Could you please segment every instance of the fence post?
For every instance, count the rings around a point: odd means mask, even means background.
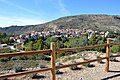
[[[50,80],[56,80],[56,69],[54,68],[56,68],[55,64],[55,60],[56,50],[56,45],[53,41],[51,44],[51,51],[52,49],[51,58],[51,66],[52,68],[51,73],[51,77],[52,79]]]
[[[106,50],[106,66],[105,71],[108,72],[109,70],[109,66],[110,54],[110,39],[107,39],[107,43]]]

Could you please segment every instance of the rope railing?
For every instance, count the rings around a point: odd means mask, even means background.
[[[110,57],[120,57],[120,55],[116,55],[110,56],[110,45],[116,45],[120,46],[120,44],[117,44],[113,43],[115,44],[111,43],[113,44],[110,43],[110,39],[107,39],[107,43],[106,44],[102,44],[91,46],[82,47],[74,48],[64,48],[62,49],[56,48],[56,44],[55,43],[51,43],[51,48],[46,50],[33,51],[23,52],[10,53],[0,54],[0,58],[6,57],[17,56],[27,55],[38,54],[51,53],[51,68],[49,68],[34,70],[28,71],[15,73],[11,74],[8,74],[0,75],[0,79],[5,78],[16,76],[19,76],[29,74],[38,72],[42,72],[51,70],[51,80],[56,80],[56,69],[59,69],[68,67],[78,65],[86,64],[92,62],[93,62],[101,60],[106,59],[106,63],[105,70],[107,73],[109,70]],[[55,63],[56,61],[55,57],[56,59],[56,52],[65,52],[69,51],[82,50],[90,49],[94,48],[105,47],[106,45],[106,56],[104,57],[91,60],[90,60],[83,62],[78,62],[73,64],[69,64],[60,66],[56,66]]]

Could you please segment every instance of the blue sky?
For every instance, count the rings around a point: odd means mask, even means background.
[[[116,15],[120,15],[120,0],[0,0],[0,27],[7,27],[13,25],[31,25],[38,24],[50,21],[64,16],[78,15],[83,14],[103,14]]]

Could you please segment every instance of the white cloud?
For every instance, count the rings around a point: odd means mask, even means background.
[[[5,0],[0,0],[0,2],[2,2],[6,4],[14,7],[18,9],[29,13],[34,15],[41,16],[40,13],[29,9],[15,4],[9,1]]]
[[[62,0],[58,0],[58,4],[60,8],[60,12],[66,14],[70,13],[69,12],[66,8],[65,5]]]
[[[28,18],[23,17],[9,16],[0,16],[0,27],[8,27],[12,25],[16,25],[20,26],[25,25],[30,25],[39,24],[45,22],[45,20],[36,18],[35,17],[31,18],[26,17]],[[37,12],[24,7],[17,5],[13,3],[9,0],[10,1],[6,0],[0,0],[0,2],[1,2],[14,7],[18,9],[26,12],[33,15],[34,16],[38,16],[43,18],[40,13]]]
[[[20,26],[25,25],[31,25],[44,23],[45,21],[41,19],[30,18],[16,17],[12,17],[0,16],[0,27],[8,27],[12,25],[16,25]]]
[[[50,0],[53,4],[56,9],[62,14],[66,15],[67,14],[68,15],[70,13],[68,9],[67,9],[65,4],[64,4],[63,0]]]
[[[42,0],[34,0],[35,6],[38,6],[39,4]]]

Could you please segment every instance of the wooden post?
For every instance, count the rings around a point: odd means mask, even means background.
[[[106,50],[106,66],[105,71],[108,72],[109,70],[109,65],[110,53],[110,39],[107,39],[107,43]]]
[[[53,41],[51,44],[51,51],[52,49],[51,58],[51,66],[52,68],[51,73],[51,77],[52,79],[50,80],[56,80],[56,71],[55,67],[56,69],[55,63],[55,59],[56,49],[56,45]]]

